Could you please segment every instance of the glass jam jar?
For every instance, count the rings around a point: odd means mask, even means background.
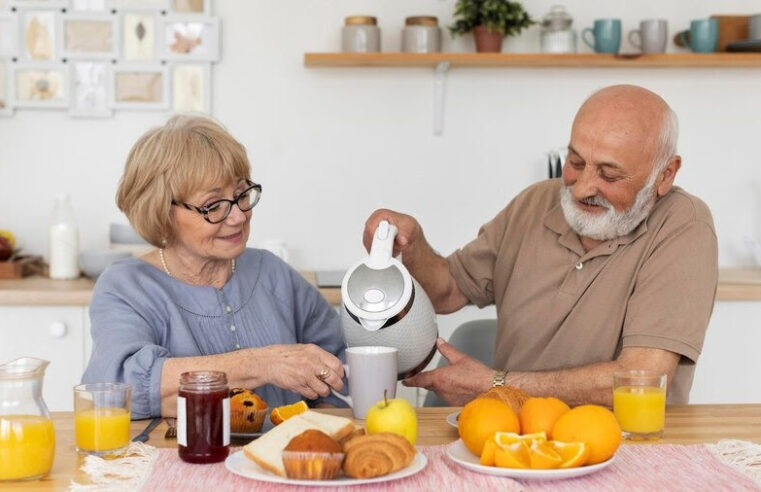
[[[572,17],[568,14],[563,6],[555,5],[551,7],[550,12],[543,17],[541,24],[541,51],[544,53],[575,53],[577,50],[577,37],[576,33],[571,26],[573,21]]]
[[[177,407],[177,440],[179,457],[186,462],[203,464],[223,461],[229,454],[230,435],[229,408],[229,391],[225,372],[217,371],[192,371],[181,374],[178,390]]]

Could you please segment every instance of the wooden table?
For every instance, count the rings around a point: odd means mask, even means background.
[[[724,438],[740,439],[761,443],[761,404],[736,404],[732,405],[695,405],[673,406],[667,407],[665,437],[657,442],[679,444],[712,443]],[[26,482],[2,483],[1,490],[65,490],[73,479],[81,483],[87,483],[86,477],[79,470],[81,459],[74,450],[74,434],[72,413],[68,412],[53,413],[57,444],[53,469],[49,476],[40,481]],[[447,407],[418,409],[419,429],[418,445],[437,445],[450,443],[458,438],[456,429],[447,424],[445,419],[447,415],[460,409]],[[167,448],[176,448],[176,441],[164,439],[166,425],[163,421],[151,434],[148,444],[156,447]],[[150,421],[132,421],[132,436],[139,434]],[[337,415],[350,416],[350,411],[346,409],[324,411]]]

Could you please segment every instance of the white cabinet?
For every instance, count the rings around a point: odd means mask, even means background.
[[[86,308],[79,306],[1,306],[0,312],[0,363],[8,362],[19,357],[29,356],[49,360],[50,364],[46,371],[43,387],[43,396],[50,411],[73,411],[72,387],[79,383],[85,364],[85,333]]]

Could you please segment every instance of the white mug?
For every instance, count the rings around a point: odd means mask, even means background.
[[[640,22],[639,29],[630,31],[628,37],[631,44],[646,54],[659,53],[664,53],[666,49],[668,37],[668,24],[666,20],[662,19],[648,19]]]
[[[370,407],[384,398],[384,390],[388,399],[395,397],[397,381],[398,350],[392,347],[372,346],[357,346],[347,348],[345,370],[349,384],[349,396],[344,396],[334,391],[332,393],[347,403],[352,407],[354,418],[364,419]]]

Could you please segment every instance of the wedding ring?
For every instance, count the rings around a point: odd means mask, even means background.
[[[316,373],[316,377],[322,381],[324,381],[329,376],[330,372],[328,368],[323,368],[317,375]]]

